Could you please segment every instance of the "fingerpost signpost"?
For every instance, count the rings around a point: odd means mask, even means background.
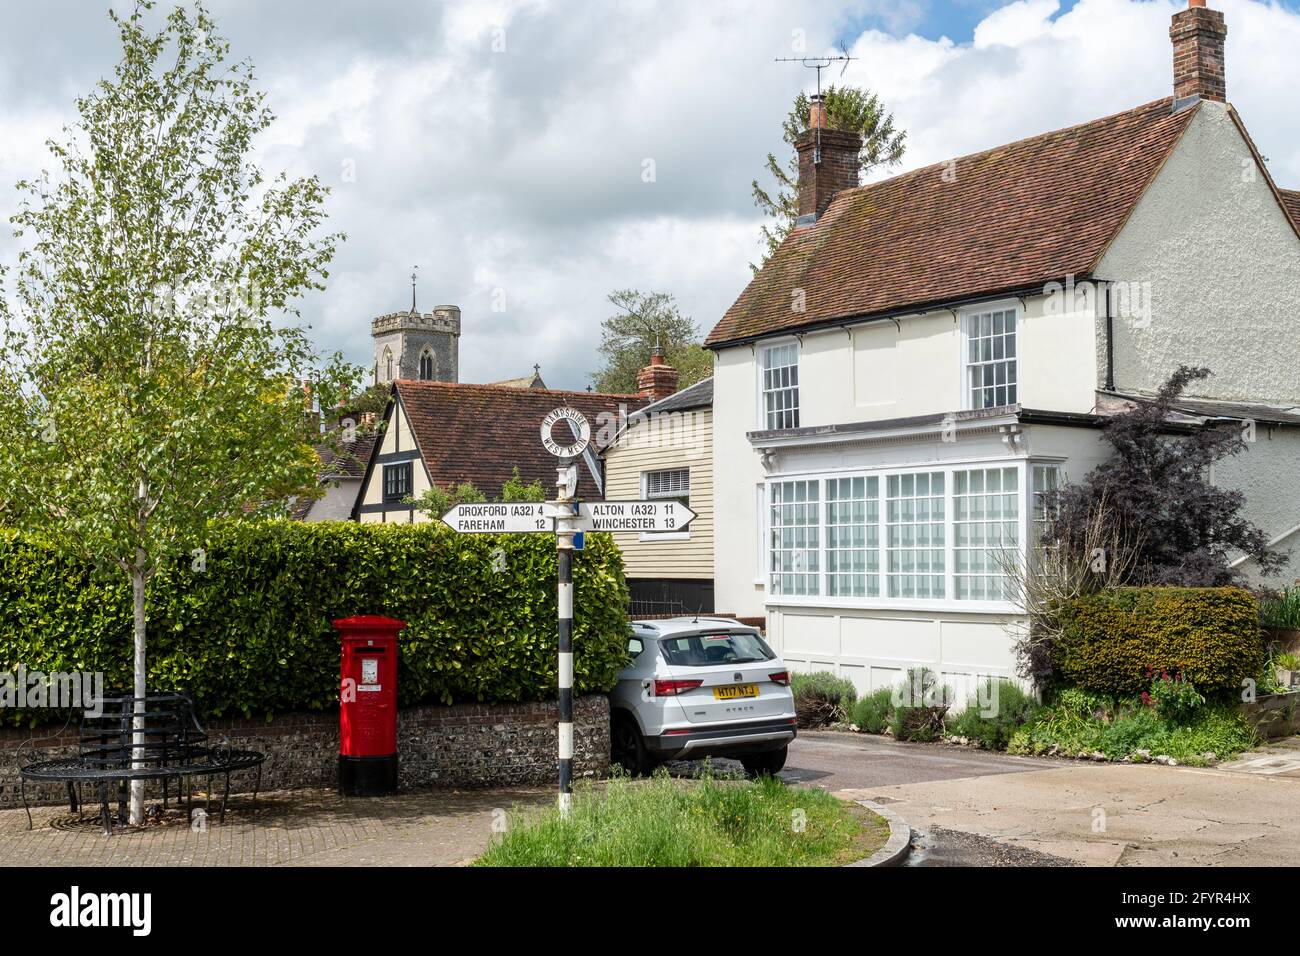
[[[557,550],[559,745],[559,806],[562,814],[568,814],[571,798],[573,743],[573,599],[572,568],[574,550],[581,549],[586,531],[683,531],[696,514],[680,501],[620,501],[582,502],[577,498],[578,459],[590,443],[591,429],[585,417],[576,409],[565,406],[554,410],[543,419],[540,430],[543,447],[558,459],[557,498],[546,502],[510,502],[459,504],[446,513],[441,519],[457,533],[486,534],[530,533],[555,533]],[[573,438],[567,445],[556,441],[551,430],[561,421],[566,422]]]

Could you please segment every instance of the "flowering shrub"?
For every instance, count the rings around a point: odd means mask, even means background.
[[[1143,703],[1154,708],[1159,715],[1179,724],[1189,723],[1205,703],[1205,698],[1198,693],[1190,680],[1185,679],[1181,671],[1171,676],[1168,672],[1163,670],[1157,675],[1153,669],[1148,668],[1148,677],[1152,679],[1151,689],[1141,694]]]

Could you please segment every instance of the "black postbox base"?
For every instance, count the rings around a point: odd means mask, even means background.
[[[344,796],[380,796],[395,793],[398,786],[398,756],[394,754],[385,756],[354,757],[339,755],[339,792]]]

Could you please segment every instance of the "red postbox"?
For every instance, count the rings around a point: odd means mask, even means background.
[[[333,621],[342,641],[341,663],[339,789],[344,796],[369,796],[396,792],[398,779],[397,730],[397,708],[398,632],[405,627],[405,622],[380,616],[357,616]]]

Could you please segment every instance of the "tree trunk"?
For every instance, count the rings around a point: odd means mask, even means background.
[[[143,555],[138,553],[136,565],[131,570],[134,610],[134,691],[135,700],[133,727],[133,762],[138,765],[143,764],[145,737],[144,730],[144,698],[146,694],[146,630],[145,607],[145,578]],[[144,796],[145,780],[133,780],[130,784],[130,824],[139,827],[144,821]]]

